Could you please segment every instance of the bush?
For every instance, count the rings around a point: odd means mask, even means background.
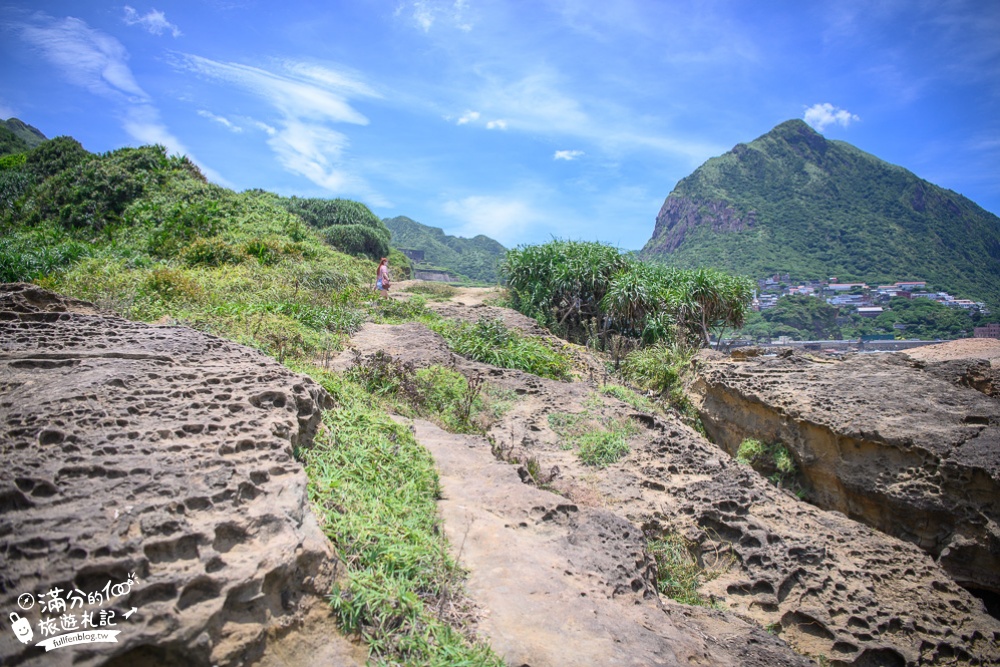
[[[181,254],[182,259],[187,266],[201,266],[216,267],[229,264],[233,265],[242,263],[248,257],[244,249],[235,246],[218,237],[198,238],[184,249]]]
[[[345,253],[355,255],[363,255],[375,261],[389,254],[389,236],[388,232],[364,225],[352,224],[350,225],[341,225],[329,227],[323,230],[323,236],[329,244]]]
[[[301,259],[303,254],[301,247],[294,243],[289,243],[278,238],[273,237],[269,238],[254,238],[245,242],[241,248],[246,255],[256,258],[262,265],[269,266],[276,264],[284,259]]]
[[[139,289],[139,294],[145,296],[155,296],[164,301],[195,301],[203,292],[198,284],[182,271],[165,267],[160,267],[153,270],[142,283]]]
[[[681,388],[685,377],[689,371],[693,351],[683,347],[663,343],[635,351],[626,356],[621,365],[621,372],[624,378],[639,387],[655,391],[661,395],[668,396],[674,391]]]
[[[669,534],[648,542],[647,549],[657,564],[657,583],[660,593],[682,604],[702,606],[710,606],[710,601],[698,592],[701,582],[718,575],[714,573],[707,573],[699,564],[696,558],[692,555],[689,542],[679,535]]]
[[[319,229],[324,229],[331,226],[350,225],[359,225],[376,229],[382,228],[387,230],[381,220],[365,205],[359,202],[343,199],[328,199],[291,197],[280,199],[281,204],[304,220],[310,226]]]
[[[49,275],[57,270],[68,266],[89,254],[90,250],[86,245],[75,241],[50,239],[34,236],[33,237],[9,238],[0,239],[0,282],[29,282]]]
[[[543,377],[559,380],[569,380],[571,367],[568,359],[539,341],[508,328],[501,320],[493,318],[482,318],[474,324],[440,321],[430,324],[432,329],[443,336],[451,349],[462,356],[499,367],[517,369]]]
[[[630,450],[628,440],[638,432],[638,428],[634,422],[628,419],[604,418],[592,415],[588,409],[581,413],[550,413],[547,418],[550,428],[560,437],[560,446],[566,449],[576,448],[578,456],[584,464],[601,468],[611,465],[627,455]]]
[[[81,144],[71,137],[65,136],[60,136],[40,144],[26,154],[25,169],[35,182],[41,182],[47,178],[79,164],[90,157],[90,153],[83,148]]]
[[[802,487],[794,458],[788,448],[780,442],[770,443],[765,443],[757,439],[747,438],[742,441],[739,447],[735,458],[739,462],[750,466],[780,488],[791,486],[797,491],[801,491]]]

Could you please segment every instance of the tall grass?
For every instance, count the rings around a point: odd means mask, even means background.
[[[474,324],[442,320],[429,321],[430,328],[444,337],[450,348],[462,356],[499,367],[517,369],[543,377],[559,380],[569,380],[571,371],[571,363],[567,357],[553,350],[538,339],[509,328],[499,319],[482,318]]]
[[[344,580],[332,591],[331,604],[340,625],[346,632],[360,636],[368,645],[372,659],[380,664],[478,666],[503,666],[503,661],[462,626],[461,614],[449,616],[445,611],[464,604],[459,566],[449,554],[435,503],[441,491],[431,455],[418,444],[409,429],[392,421],[386,413],[369,400],[364,387],[349,380],[313,368],[313,374],[334,397],[337,406],[324,415],[324,428],[313,446],[301,452],[309,480],[310,500],[347,571]]]

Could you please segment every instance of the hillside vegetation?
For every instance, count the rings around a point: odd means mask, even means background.
[[[842,141],[828,141],[802,121],[788,121],[748,144],[740,144],[724,155],[709,160],[689,176],[681,180],[667,198],[657,218],[653,235],[639,255],[644,259],[663,261],[678,267],[711,266],[754,277],[788,272],[804,279],[837,277],[841,281],[864,281],[871,284],[914,279],[925,280],[953,293],[984,301],[996,309],[1000,304],[1000,219],[960,195],[927,182],[903,168],[891,165]]]
[[[161,145],[125,148],[98,155],[87,152],[72,138],[60,137],[0,159],[0,281],[31,281],[135,320],[182,324],[251,346],[315,378],[333,395],[335,405],[324,417],[326,428],[307,451],[296,451],[308,474],[312,504],[344,568],[329,601],[341,628],[367,642],[373,663],[500,665],[492,651],[465,631],[463,619],[440,613],[445,600],[454,603],[461,576],[444,539],[435,502],[440,488],[432,461],[409,430],[391,421],[390,409],[469,429],[487,408],[486,401],[457,371],[436,367],[416,371],[389,363],[363,364],[346,374],[331,373],[325,364],[366,321],[397,323],[431,316],[419,295],[405,301],[381,298],[370,287],[376,264],[369,258],[381,253],[388,235],[378,219],[359,202],[287,199],[259,189],[238,193],[209,183],[186,157],[168,155]],[[386,381],[406,386],[406,401],[385,394]]]
[[[497,270],[505,249],[500,243],[483,235],[478,235],[470,239],[446,235],[442,229],[421,224],[405,216],[383,220],[392,235],[391,244],[396,248],[411,250],[420,250],[424,252],[424,264],[428,267],[443,269],[460,277],[482,283],[495,284],[498,276]]]

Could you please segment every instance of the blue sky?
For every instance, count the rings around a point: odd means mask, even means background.
[[[649,240],[658,210],[675,184],[705,161],[792,118],[804,119],[830,139],[842,139],[1000,214],[1000,3],[994,0],[672,1],[468,0],[234,1],[98,3],[94,0],[0,3],[0,118],[16,116],[51,137],[68,133],[93,152],[157,142],[192,157],[212,180],[235,189],[262,188],[286,195],[357,198],[383,217],[403,215],[461,236],[484,233],[509,246],[557,237],[605,241],[632,250]]]

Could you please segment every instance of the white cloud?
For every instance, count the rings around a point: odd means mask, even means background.
[[[347,102],[349,96],[375,96],[375,92],[368,90],[362,91],[355,85],[338,86],[334,84],[322,85],[316,84],[314,76],[305,81],[286,63],[282,64],[289,73],[274,72],[242,64],[219,62],[193,55],[184,55],[181,63],[182,67],[207,77],[237,86],[263,99],[289,117],[367,125],[368,119]]]
[[[488,121],[485,128],[490,129],[494,129],[507,130],[507,121],[502,119]]]
[[[444,212],[460,221],[460,226],[448,232],[467,237],[483,234],[497,240],[506,245],[511,245],[523,236],[523,232],[532,226],[543,222],[543,216],[533,208],[531,204],[521,199],[487,195],[485,196],[471,196],[458,200],[447,201],[443,206]]]
[[[467,111],[455,122],[459,125],[467,124],[474,121],[478,120],[481,114],[475,111]]]
[[[49,19],[40,25],[21,25],[21,36],[41,51],[46,59],[61,70],[71,83],[87,89],[96,94],[117,99],[126,98],[132,101],[148,101],[148,95],[140,88],[127,64],[128,54],[124,46],[115,38],[91,28],[83,21],[71,17],[57,21]]]
[[[206,110],[198,110],[197,114],[202,117],[222,125],[234,133],[243,133],[243,128],[233,123],[228,119],[224,117],[216,115]]]
[[[345,150],[349,143],[346,135],[330,128],[330,124],[341,123],[368,125],[368,119],[350,104],[350,100],[357,97],[379,97],[378,93],[351,73],[309,63],[285,60],[273,71],[237,63],[215,61],[195,55],[182,55],[179,66],[190,71],[244,90],[270,104],[281,115],[277,127],[255,120],[254,125],[269,135],[267,142],[284,168],[302,176],[326,190],[340,194],[352,194],[366,198],[374,206],[387,206],[386,200],[345,167]]]
[[[804,116],[804,121],[819,131],[823,131],[825,127],[831,124],[836,124],[846,128],[852,122],[860,121],[860,117],[846,110],[835,107],[829,103],[820,103],[806,109]]]
[[[404,3],[398,6],[395,12],[396,17],[402,15],[405,9],[408,9],[414,23],[423,32],[428,33],[440,17],[446,25],[450,25],[464,32],[470,32],[473,26],[471,21],[467,18],[468,2],[464,0],[414,0],[408,4]]]
[[[207,177],[220,184],[229,185],[221,175],[199,162],[169,130],[163,122],[152,100],[139,85],[128,66],[128,52],[118,40],[100,31],[91,28],[83,21],[73,18],[58,20],[39,14],[33,24],[22,24],[18,26],[21,36],[34,47],[72,83],[114,103],[120,108],[123,129],[137,142],[145,144],[162,144],[171,153],[185,154],[200,167]]]
[[[571,161],[576,159],[584,155],[584,152],[580,150],[556,150],[553,159]]]
[[[276,129],[273,127],[261,121],[253,121],[253,125],[267,134],[272,136],[276,134]]]
[[[123,20],[128,26],[139,25],[152,34],[159,35],[166,31],[170,32],[174,38],[180,37],[182,33],[178,27],[167,20],[164,13],[155,9],[150,10],[147,14],[140,16],[136,10],[127,5],[124,8],[125,15]]]

